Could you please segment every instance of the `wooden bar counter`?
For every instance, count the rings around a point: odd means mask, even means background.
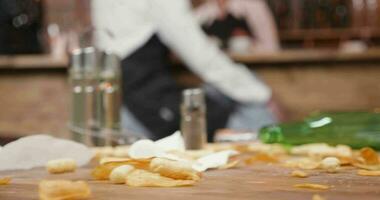
[[[213,199],[231,199],[270,200],[312,200],[313,195],[317,194],[327,200],[380,200],[380,177],[366,177],[356,175],[356,170],[347,169],[335,174],[329,174],[325,172],[315,170],[310,172],[310,177],[306,178],[298,178],[289,176],[292,170],[279,166],[267,164],[256,164],[251,166],[242,168],[223,170],[217,170],[206,172],[200,182],[196,185],[192,187],[170,188],[134,188],[123,185],[113,185],[107,182],[93,181],[90,175],[90,169],[80,169],[73,173],[58,175],[49,175],[45,169],[35,169],[27,171],[0,172],[0,176],[12,176],[12,182],[8,185],[4,186],[0,186],[0,200],[29,200],[38,199],[38,182],[43,179],[57,179],[84,180],[88,182],[92,191],[92,195],[91,199],[97,200],[106,199],[118,200],[125,199],[137,200],[148,199],[162,200],[171,199],[194,200]],[[316,190],[296,188],[292,185],[302,183],[317,183],[332,186],[327,190]]]

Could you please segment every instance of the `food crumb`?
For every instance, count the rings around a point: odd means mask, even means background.
[[[314,194],[312,198],[312,200],[327,200],[321,196],[317,194]]]
[[[4,178],[0,178],[0,185],[8,185],[10,183],[11,179],[10,177],[2,177]]]
[[[358,170],[357,173],[358,175],[363,176],[380,176],[380,171],[376,171],[362,170]]]
[[[294,185],[294,187],[299,188],[311,189],[326,190],[330,188],[328,185],[317,184],[309,183],[304,183],[302,184],[298,184]]]
[[[309,176],[306,172],[299,170],[294,170],[293,172],[292,170],[291,176],[301,178],[305,178]]]

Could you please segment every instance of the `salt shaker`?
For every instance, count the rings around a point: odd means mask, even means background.
[[[73,139],[78,142],[83,142],[83,134],[81,134],[80,130],[85,130],[84,102],[84,88],[83,81],[84,71],[82,63],[82,55],[83,53],[81,49],[77,49],[71,52],[71,57],[69,73],[69,80],[71,91],[71,106],[70,119],[69,126],[71,130],[73,135]]]
[[[104,135],[106,145],[110,145],[112,140],[113,134],[120,132],[120,99],[121,97],[119,85],[120,85],[120,61],[116,55],[108,52],[104,52],[102,58],[102,69],[100,73],[100,84],[99,88],[100,90],[100,100],[99,104],[102,115],[102,121],[101,128],[103,137]]]
[[[191,89],[187,89],[182,92],[183,97],[181,107],[181,132],[185,141],[185,145],[186,149],[191,150],[202,149],[205,144],[207,139],[206,126],[206,116],[205,118],[206,110],[205,99],[203,90],[199,88],[195,88]]]
[[[86,131],[85,136],[86,136],[85,140],[85,144],[92,146],[94,142],[93,139],[96,134],[99,127],[99,121],[97,113],[97,108],[96,104],[98,97],[98,82],[97,78],[98,70],[98,63],[97,56],[95,48],[91,47],[83,48],[83,56],[84,78],[84,97],[85,117]]]

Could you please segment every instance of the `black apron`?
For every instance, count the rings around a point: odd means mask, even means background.
[[[180,113],[181,93],[184,88],[180,87],[176,82],[169,70],[170,65],[169,58],[169,52],[165,45],[161,42],[157,36],[153,36],[145,45],[129,56],[122,61],[123,89],[123,103],[129,110],[153,135],[154,139],[158,139],[169,135],[180,128]],[[213,135],[216,129],[224,128],[228,118],[233,109],[233,103],[227,104],[223,104],[210,98],[206,94],[207,112],[207,128],[209,141],[212,141]]]

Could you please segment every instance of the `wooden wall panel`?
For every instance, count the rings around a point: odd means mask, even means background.
[[[54,135],[67,136],[66,124],[68,113],[68,98],[66,77],[65,73],[36,73],[0,73],[0,134],[3,136],[18,136],[41,133],[48,133]]]
[[[273,88],[275,95],[288,110],[289,120],[299,120],[310,112],[318,110],[325,111],[348,110],[356,110],[380,108],[380,67],[376,64],[361,64],[351,65],[347,65],[293,66],[261,67],[255,71]],[[68,115],[69,101],[68,88],[65,72],[34,72],[32,73],[0,73],[0,136],[18,136],[39,133],[47,133],[67,137],[68,133],[66,126]],[[187,73],[178,75],[182,82],[193,84],[200,80]]]

